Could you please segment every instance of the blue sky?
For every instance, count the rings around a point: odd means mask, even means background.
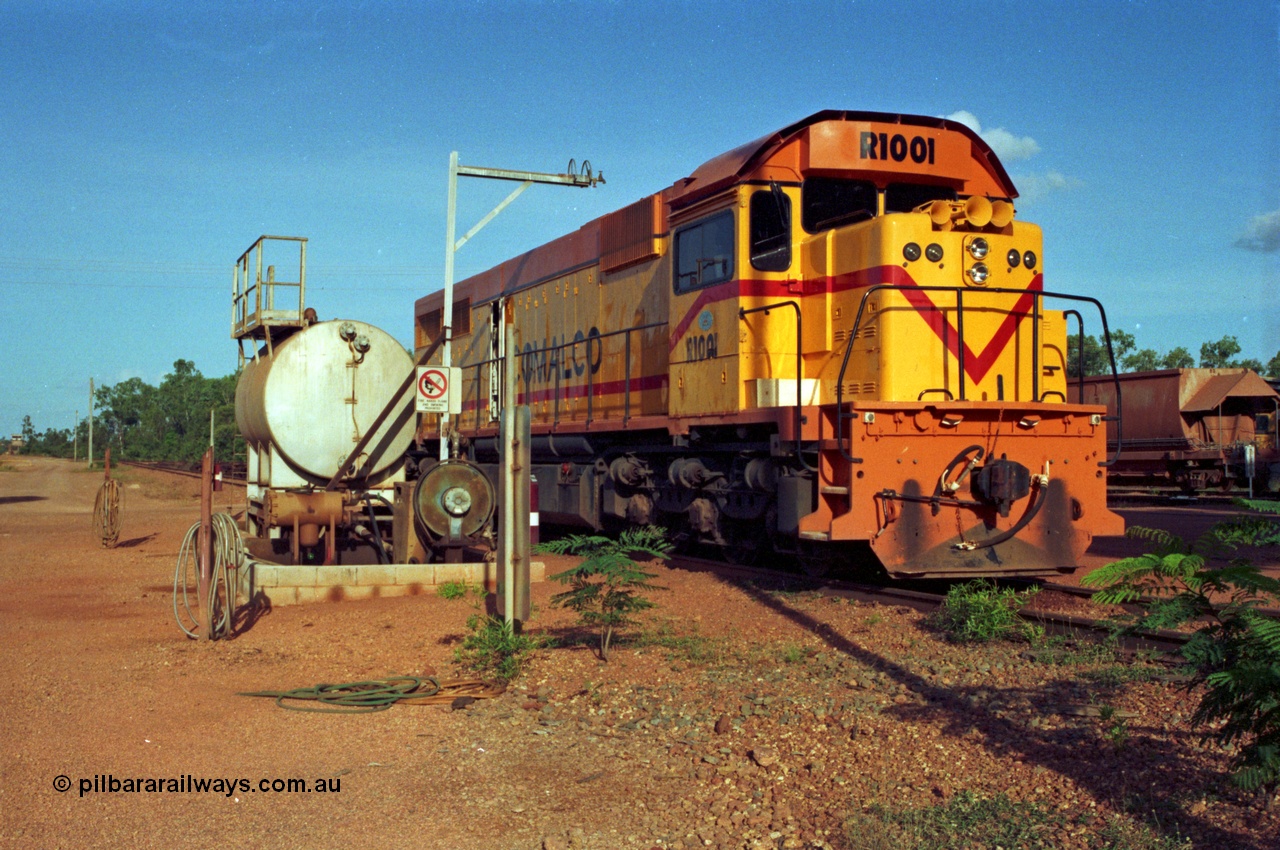
[[[308,302],[324,317],[369,320],[410,344],[413,299],[442,286],[446,171],[451,149],[465,164],[548,171],[588,158],[608,183],[591,190],[539,186],[529,191],[458,253],[460,279],[684,177],[708,158],[827,107],[967,117],[999,152],[1021,192],[1019,216],[1043,226],[1046,287],[1101,298],[1114,326],[1134,333],[1141,348],[1189,347],[1234,333],[1248,355],[1266,361],[1280,350],[1280,3],[969,2],[965,3],[511,2],[281,4],[277,3],[17,2],[0,4],[0,275],[8,353],[0,375],[0,432],[17,432],[26,414],[38,429],[67,426],[87,408],[88,380],[109,385],[136,376],[155,384],[183,357],[211,377],[234,371],[237,345],[229,338],[231,271],[235,259],[262,233],[308,236]],[[505,195],[511,186],[471,180],[460,184],[459,225],[466,229]]]

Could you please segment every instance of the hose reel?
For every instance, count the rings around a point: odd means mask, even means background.
[[[496,504],[496,495],[489,479],[478,467],[466,461],[448,460],[432,466],[421,475],[415,488],[412,505],[417,522],[433,544],[445,548],[464,546],[473,543],[484,531],[492,520]]]

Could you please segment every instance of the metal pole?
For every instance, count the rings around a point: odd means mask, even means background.
[[[452,365],[451,351],[453,296],[456,225],[456,206],[458,163],[458,151],[452,151],[450,155],[447,198],[446,246],[445,259],[444,287],[441,322],[441,331],[443,339],[442,365],[448,367]],[[448,439],[446,431],[450,414],[446,412],[440,415],[439,457],[442,462],[448,459]]]
[[[73,462],[78,462],[78,408],[75,413],[75,418],[73,421]]]
[[[200,615],[203,621],[199,634],[199,640],[211,640],[213,636],[213,618],[210,603],[213,551],[212,518],[212,505],[213,501],[212,488],[213,448],[208,448],[202,459],[201,486],[200,500],[201,500],[200,528],[198,540],[198,563],[199,567],[198,600]]]
[[[210,413],[209,447],[213,448],[215,444],[214,437],[215,420],[214,417],[215,413],[214,408],[211,408]]]
[[[584,161],[580,173],[571,159],[566,173],[558,174],[501,169],[459,166],[457,151],[452,151],[450,157],[447,202],[445,274],[441,323],[441,335],[444,340],[442,365],[452,367],[451,350],[455,251],[468,241],[533,183],[574,186],[588,188],[604,182],[603,174],[594,175],[588,162]],[[460,239],[456,239],[456,213],[457,179],[461,176],[516,181],[521,184]],[[447,412],[440,415],[440,461],[448,460],[448,439],[446,434],[449,417]]]
[[[512,470],[513,454],[512,447],[516,423],[514,399],[515,371],[513,350],[509,345],[504,353],[503,386],[500,432],[500,516],[499,561],[501,568],[499,596],[505,621],[514,628],[515,614],[515,564],[512,557],[515,546],[515,477]]]
[[[93,460],[93,439],[94,383],[92,378],[90,378],[89,399],[88,432],[87,465],[91,469]]]

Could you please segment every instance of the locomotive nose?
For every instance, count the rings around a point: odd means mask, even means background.
[[[1030,493],[1031,473],[1027,467],[1002,455],[1000,459],[988,463],[978,470],[972,480],[971,491],[974,496],[995,506],[1001,516],[1008,517],[1012,503],[1025,497]]]

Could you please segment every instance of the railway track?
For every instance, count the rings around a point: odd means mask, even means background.
[[[200,474],[199,464],[167,461],[143,461],[121,460],[117,464],[144,469],[169,473],[186,477],[198,478]],[[245,480],[246,468],[244,463],[239,462],[221,464],[224,483],[244,484]]]
[[[941,587],[928,590],[903,587],[897,584],[869,584],[833,579],[817,579],[760,568],[731,565],[708,559],[674,555],[668,562],[675,568],[714,572],[719,575],[759,584],[767,589],[771,586],[803,586],[823,596],[848,599],[877,604],[908,607],[924,613],[930,613],[941,607],[947,591]],[[1029,607],[1020,611],[1020,616],[1043,627],[1048,634],[1072,636],[1088,635],[1098,639],[1112,638],[1115,633],[1112,624],[1101,618],[1091,618]],[[1154,651],[1162,653],[1176,653],[1191,636],[1186,633],[1161,630],[1119,636],[1120,646],[1131,651]],[[1065,585],[1041,584],[1040,589],[1057,591],[1084,598],[1092,596],[1092,590]],[[929,583],[935,585],[950,585],[940,581]]]

